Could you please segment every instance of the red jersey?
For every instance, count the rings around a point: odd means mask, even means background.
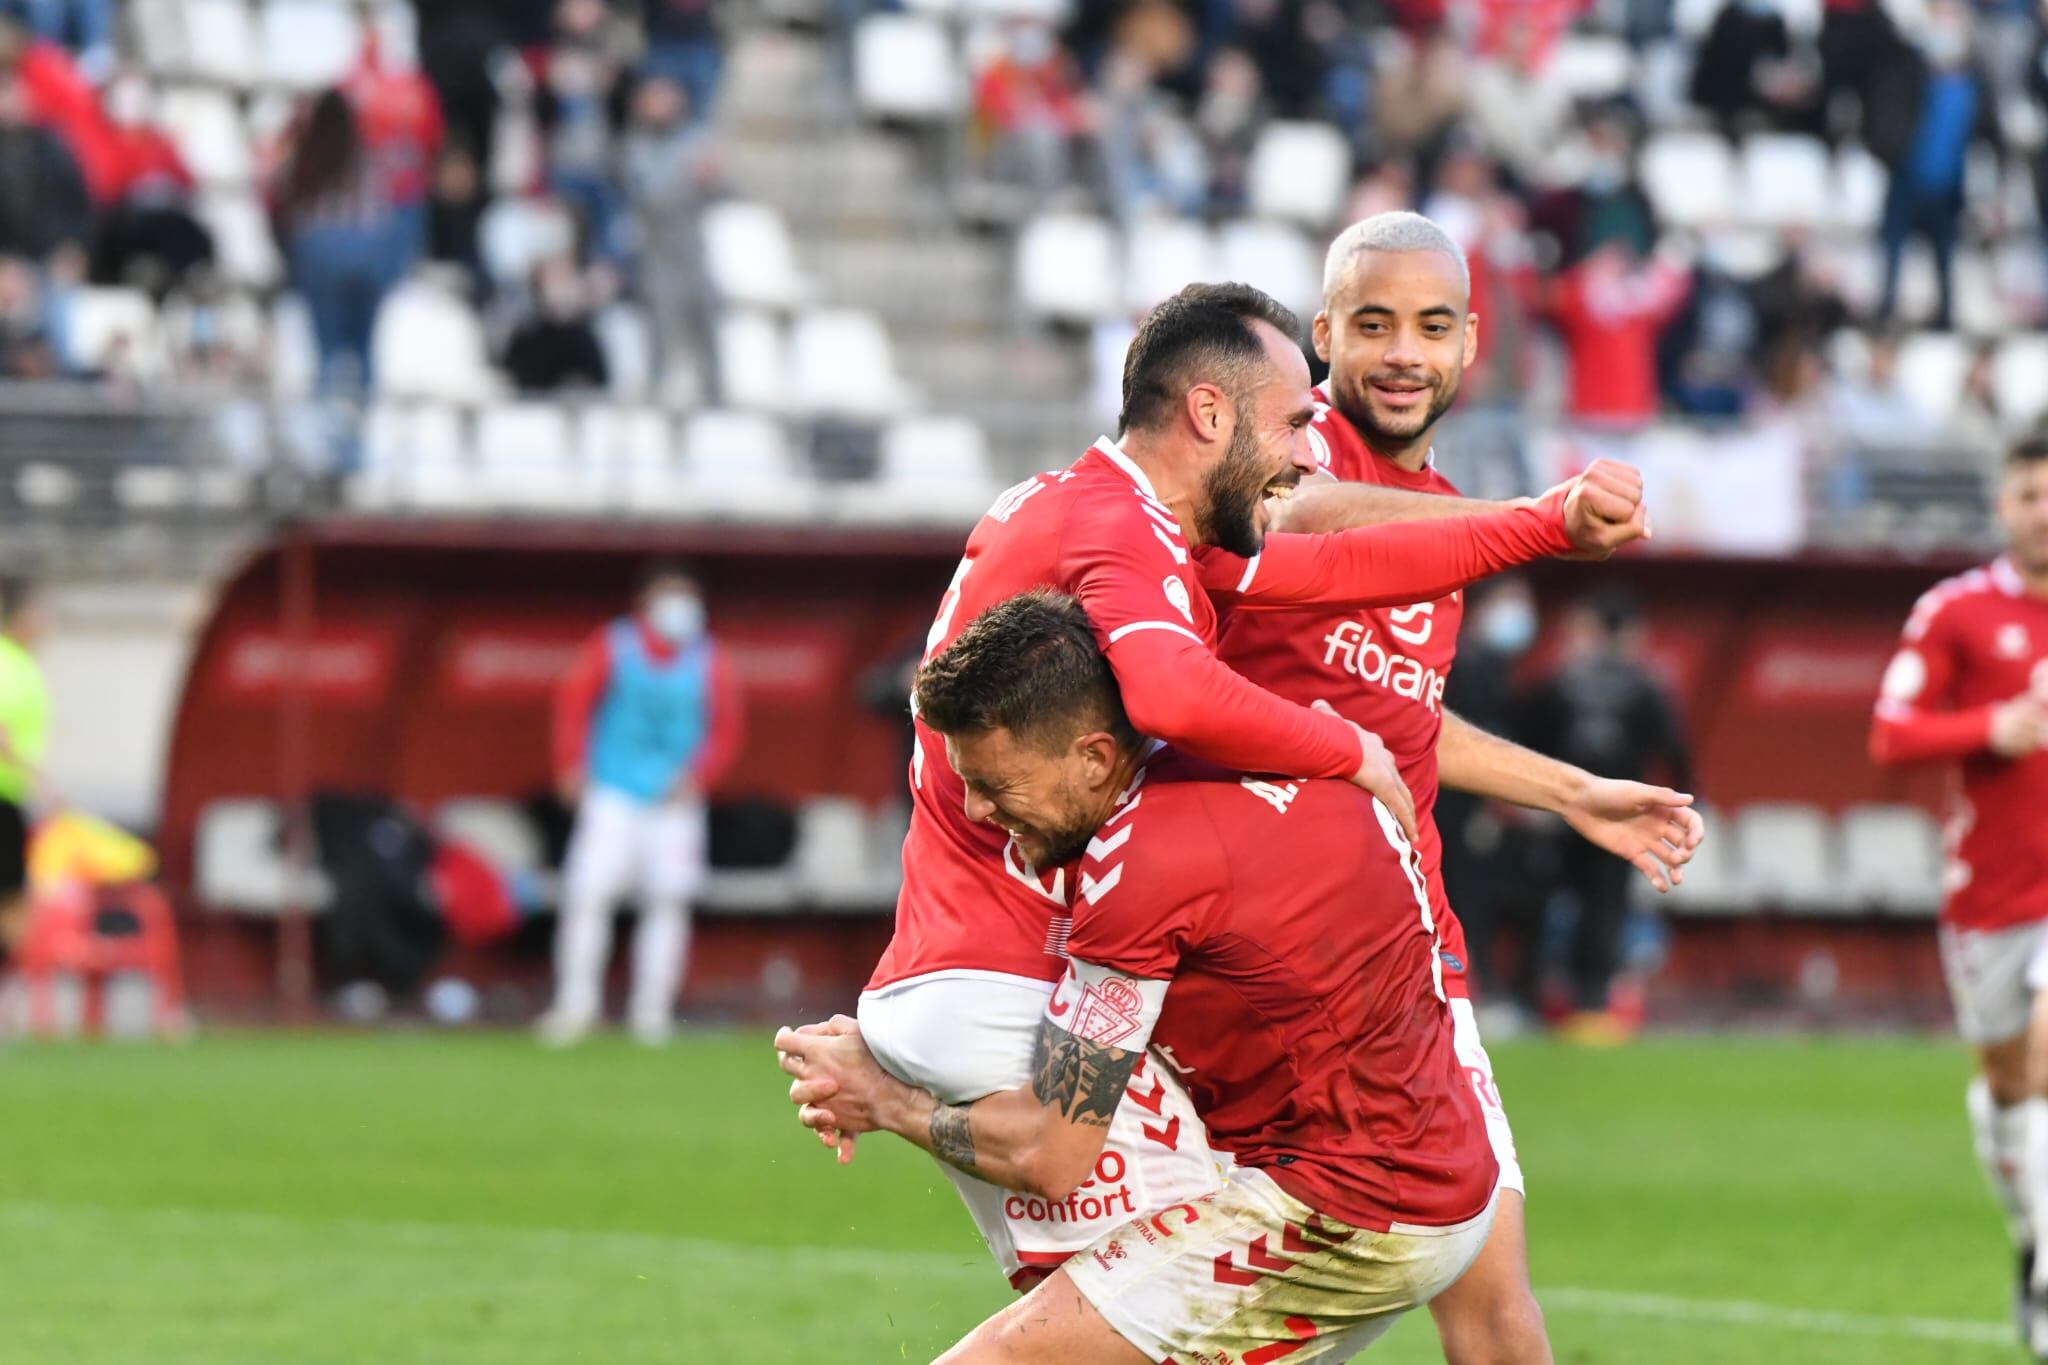
[[[1261,779],[1228,773],[1161,751],[1136,781],[1075,868],[1071,971],[1048,1003],[1048,1014],[1084,1039],[1124,1047],[1154,1046],[1180,1076],[1214,1146],[1263,1171],[1300,1201],[1348,1223],[1383,1230],[1393,1225],[1449,1226],[1477,1216],[1491,1199],[1499,1172],[1476,1093],[1454,1051],[1452,1018],[1438,967],[1436,932],[1415,853],[1386,807],[1347,783]]]
[[[2048,751],[2039,750],[2019,760],[2003,759],[1988,748],[1992,707],[2029,691],[2048,699],[2048,599],[2029,595],[2011,562],[2001,559],[1940,583],[1920,598],[1903,632],[1901,647],[1886,672],[1871,736],[1872,755],[1881,763],[1955,759],[1960,767],[1947,832],[1949,858],[1943,919],[1957,929],[1985,932],[2048,918]]]
[[[1105,440],[1067,469],[1037,476],[1005,492],[975,528],[927,638],[927,658],[941,650],[986,608],[1032,588],[1052,587],[1079,598],[1098,632],[1134,727],[1223,766],[1311,777],[1350,777],[1362,759],[1357,736],[1344,721],[1283,700],[1246,680],[1216,659],[1216,597],[1247,611],[1324,599],[1403,602],[1431,598],[1509,565],[1567,549],[1559,498],[1522,511],[1445,522],[1396,524],[1329,535],[1273,535],[1251,561],[1212,550],[1192,556],[1173,515],[1158,501],[1143,471]],[[940,972],[991,972],[1053,982],[1063,970],[1066,890],[1060,869],[1042,874],[1026,865],[1000,828],[966,819],[964,787],[946,762],[943,739],[918,723],[910,774],[913,806],[894,936],[870,979],[870,989]]]
[[[1462,929],[1449,905],[1441,878],[1442,840],[1432,812],[1439,788],[1437,749],[1442,723],[1442,698],[1455,654],[1463,607],[1462,591],[1441,598],[1388,608],[1231,612],[1224,618],[1219,653],[1226,663],[1280,696],[1305,703],[1324,699],[1346,718],[1379,736],[1397,763],[1415,802],[1419,852],[1434,915],[1439,925],[1447,990],[1455,997],[1469,997],[1468,954]],[[1309,433],[1322,469],[1342,480],[1458,497],[1458,489],[1431,464],[1414,473],[1372,453],[1354,427],[1318,389],[1319,408]]]

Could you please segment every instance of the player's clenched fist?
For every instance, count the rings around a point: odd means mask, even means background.
[[[1583,473],[1559,487],[1565,490],[1564,515],[1567,534],[1577,548],[1576,559],[1601,561],[1632,541],[1651,538],[1647,507],[1643,501],[1643,480],[1639,471],[1628,465],[1604,459],[1595,461]]]

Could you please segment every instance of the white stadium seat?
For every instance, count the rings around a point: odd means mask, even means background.
[[[674,429],[667,415],[657,409],[606,405],[589,408],[582,414],[578,435],[581,460],[594,469],[615,472],[635,467],[656,469],[674,464],[676,450]]]
[[[985,433],[973,420],[956,416],[917,416],[892,422],[882,433],[876,480],[844,489],[844,505],[851,516],[873,521],[937,519],[971,524],[986,509],[998,491],[991,471]]]
[[[256,798],[218,798],[200,811],[194,836],[195,892],[200,903],[210,909],[273,916],[295,906],[320,910],[330,902],[333,890],[317,867],[309,868],[305,879],[294,883],[283,848],[284,813],[277,802]]]
[[[1863,146],[1850,145],[1839,148],[1834,159],[1831,194],[1833,211],[1831,217],[1837,227],[1860,233],[1874,233],[1880,224],[1889,177],[1882,163]]]
[[[1919,807],[1903,805],[1865,805],[1846,810],[1840,821],[1841,849],[1848,895],[1858,903],[1905,915],[1934,915],[1942,897],[1943,848],[1940,830],[1934,819]]]
[[[794,519],[808,514],[815,506],[814,489],[798,469],[783,425],[763,414],[709,411],[694,414],[684,427],[679,488],[671,488],[669,496],[680,498],[687,509],[762,519]]]
[[[799,810],[796,846],[793,860],[800,896],[823,908],[865,908],[878,904],[875,874],[870,862],[869,819],[862,804],[846,797],[819,797],[806,801]]]
[[[1834,912],[1850,907],[1839,868],[1833,828],[1825,812],[1816,807],[1797,803],[1760,803],[1743,808],[1732,822],[1737,864],[1743,882],[1763,905],[1791,911]]]
[[[747,306],[784,309],[797,307],[803,300],[807,286],[796,262],[795,247],[787,224],[779,212],[766,204],[727,200],[708,207],[703,216],[703,234],[706,265],[714,289],[725,301]]]
[[[750,310],[729,310],[718,318],[715,337],[723,402],[735,407],[766,410],[780,409],[788,404],[785,383],[785,343],[781,324],[766,314]]]
[[[558,404],[539,402],[519,402],[485,408],[477,417],[476,445],[483,496],[495,504],[541,511],[588,510],[601,505],[605,491],[600,470],[583,463],[573,442],[568,416]]]
[[[73,290],[66,296],[64,333],[70,364],[82,370],[110,369],[149,377],[162,374],[167,364],[156,310],[147,294],[139,290],[114,287],[86,287]]]
[[[1123,300],[1127,311],[1144,313],[1191,282],[1218,279],[1219,260],[1215,238],[1204,224],[1184,219],[1150,216],[1139,219],[1130,226],[1125,243],[1123,278]]]
[[[593,320],[593,327],[605,358],[609,378],[608,391],[615,400],[632,401],[644,399],[652,390],[656,376],[657,350],[651,326],[644,311],[633,304],[618,300],[604,308]]]
[[[478,225],[478,246],[486,271],[499,284],[526,285],[536,266],[547,259],[574,254],[576,243],[575,217],[563,204],[551,199],[521,198],[498,198],[485,209]]]
[[[1818,138],[1791,134],[1754,134],[1743,141],[1741,159],[1741,200],[1746,218],[1753,223],[1776,228],[1819,225],[1832,215],[1831,186],[1834,169],[1826,147]]]
[[[788,399],[798,409],[807,413],[866,418],[886,418],[905,409],[907,393],[896,371],[890,339],[879,317],[860,310],[834,309],[803,313],[796,318],[790,333]]]
[[[1310,240],[1298,227],[1274,221],[1242,219],[1224,224],[1219,233],[1220,264],[1218,278],[1253,284],[1296,311],[1313,312],[1321,293],[1321,257]]]
[[[247,0],[181,0],[181,22],[183,69],[186,74],[215,83],[244,87],[255,84],[261,74],[255,19]]]
[[[1921,332],[1907,336],[1899,347],[1897,371],[1899,383],[1913,404],[1932,420],[1947,421],[1957,409],[1972,362],[1970,346],[1964,339],[1951,333]]]
[[[872,116],[908,120],[933,121],[951,117],[964,106],[965,78],[961,60],[945,27],[935,20],[912,14],[876,13],[862,18],[854,32],[853,53],[854,86],[859,107]]]
[[[1316,229],[1330,228],[1341,211],[1352,184],[1350,145],[1337,130],[1324,123],[1276,121],[1266,124],[1254,146],[1249,172],[1248,196],[1253,214],[1295,221]]]
[[[1995,404],[2002,420],[2012,429],[2022,429],[2032,425],[2048,413],[2048,337],[2028,333],[2009,337],[2000,344],[1993,361],[1992,386]]]
[[[1720,813],[1703,805],[1698,809],[1706,828],[1706,836],[1683,871],[1683,880],[1666,895],[1661,895],[1638,877],[1631,890],[1640,905],[1652,909],[1668,905],[1674,913],[1689,915],[1728,915],[1750,913],[1758,908],[1754,895],[1744,883],[1737,862],[1732,829]]]
[[[1644,144],[1637,165],[1643,189],[1659,217],[1675,225],[1698,228],[1731,220],[1736,199],[1736,170],[1733,156],[1725,140],[1716,135],[1692,130],[1655,133]]]
[[[261,23],[263,79],[304,91],[315,91],[338,83],[356,67],[361,51],[362,30],[352,10],[341,0],[264,0]]]
[[[165,92],[160,102],[159,121],[192,173],[205,186],[243,187],[251,181],[254,169],[250,134],[232,97],[218,89],[178,88]]]
[[[1543,73],[1545,80],[1562,86],[1576,100],[1600,100],[1623,94],[1629,89],[1636,63],[1635,55],[1626,42],[1614,36],[1567,32],[1557,39]]]
[[[491,366],[481,323],[467,301],[439,286],[417,279],[392,291],[380,308],[372,338],[372,369],[377,390],[384,395],[463,403],[489,400],[503,385]]]
[[[1118,312],[1116,241],[1111,225],[1099,217],[1067,213],[1048,213],[1033,218],[1024,225],[1018,237],[1016,268],[1019,301],[1028,315],[1070,322],[1090,322]]]
[[[234,284],[260,290],[275,286],[283,277],[283,262],[274,235],[260,203],[251,192],[202,193],[196,206],[196,215],[213,236],[217,260],[224,278]]]

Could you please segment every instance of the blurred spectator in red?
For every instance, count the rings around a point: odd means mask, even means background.
[[[319,384],[324,393],[361,389],[369,380],[369,348],[377,309],[398,278],[401,261],[395,216],[359,131],[351,105],[339,90],[329,90],[316,99],[293,145],[278,201],[278,226],[288,261],[290,282],[308,304],[319,352]]]
[[[505,365],[520,392],[548,392],[578,388],[604,389],[608,381],[608,365],[592,324],[594,311],[589,283],[570,257],[553,257],[537,266],[534,280],[535,312],[515,329],[506,348]]]
[[[1547,65],[1556,41],[1577,16],[1590,7],[1589,0],[1479,0],[1477,7],[1477,29],[1473,43],[1475,54],[1483,58],[1505,57],[1535,73]]]
[[[687,109],[694,121],[704,121],[713,109],[723,65],[723,48],[717,15],[720,0],[643,0],[643,21],[647,45],[644,68],[647,74],[664,76],[681,84],[688,97]]]
[[[42,263],[62,251],[82,262],[92,229],[86,187],[75,158],[56,134],[34,123],[28,87],[16,72],[0,69],[0,253]]]
[[[425,247],[429,197],[436,158],[446,133],[441,107],[433,86],[416,67],[395,62],[385,52],[374,20],[366,13],[362,26],[363,37],[360,61],[341,87],[353,106],[367,156],[400,223],[401,239],[410,243],[413,258]]]
[[[975,79],[973,117],[994,177],[1041,195],[1055,191],[1068,181],[1073,139],[1085,130],[1084,107],[1077,75],[1051,28],[1037,21],[1021,20],[1011,23],[1003,47]]]
[[[1934,255],[1939,299],[1932,326],[1947,330],[1953,322],[1953,267],[1964,208],[1964,181],[1969,148],[1980,140],[2003,152],[2003,141],[1995,96],[1972,55],[1971,12],[1956,0],[1933,0],[1922,36],[1923,61],[1911,65],[1916,90],[1892,109],[1870,111],[1870,146],[1891,172],[1881,228],[1885,262],[1883,287],[1877,314],[1879,323],[1889,322],[1895,310],[1899,270],[1905,246],[1914,237],[1924,238]]]
[[[1658,336],[1689,297],[1689,273],[1666,261],[1642,258],[1627,239],[1609,238],[1554,284],[1551,315],[1564,341],[1571,369],[1566,414],[1576,423],[1597,428],[1630,429],[1656,418],[1660,405],[1656,361]]]
[[[212,236],[189,211],[195,180],[169,136],[155,123],[156,94],[146,74],[132,67],[119,71],[106,89],[108,198],[104,201],[92,263],[92,279],[101,284],[131,285],[148,291],[159,301],[193,270],[214,260]]]
[[[18,380],[40,380],[58,377],[62,368],[52,341],[50,319],[34,267],[20,257],[0,257],[0,377]]]
[[[1822,132],[1817,72],[1796,53],[1786,21],[1771,0],[1726,0],[1697,50],[1689,91],[1691,101],[1712,115],[1725,135],[1734,138],[1755,122],[1786,130]]]

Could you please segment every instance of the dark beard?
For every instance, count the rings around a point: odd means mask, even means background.
[[[1203,481],[1204,502],[1195,520],[1203,542],[1247,559],[1259,554],[1264,538],[1256,523],[1256,513],[1271,479],[1262,466],[1255,441],[1246,422],[1240,421],[1223,458],[1208,472]]]
[[[1433,392],[1431,401],[1419,426],[1411,432],[1401,433],[1387,430],[1373,418],[1368,402],[1353,391],[1331,383],[1329,387],[1340,413],[1359,433],[1369,447],[1378,450],[1414,442],[1426,435],[1456,401],[1462,378],[1462,373],[1449,376]]]

